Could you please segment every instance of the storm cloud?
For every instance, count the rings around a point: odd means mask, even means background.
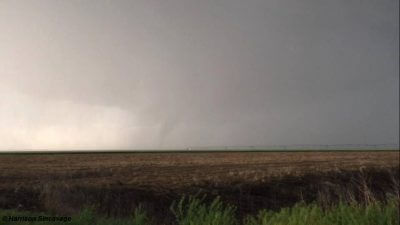
[[[399,0],[337,0],[333,1],[257,0],[244,1],[234,0],[137,0],[133,1],[113,0],[76,0],[66,1],[56,0],[16,1],[0,1],[0,149],[129,149],[152,148],[183,148],[193,146],[226,146],[302,144],[356,144],[399,143]]]

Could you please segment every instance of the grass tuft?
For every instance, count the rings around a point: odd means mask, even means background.
[[[266,210],[262,210],[255,216],[248,216],[244,221],[244,225],[362,225],[395,225],[399,224],[399,204],[397,199],[389,199],[386,204],[379,202],[374,202],[367,205],[353,204],[349,204],[341,202],[335,206],[325,210],[322,207],[315,203],[309,204],[300,203],[290,208],[286,208],[282,209],[278,212],[274,212]]]
[[[178,203],[173,203],[170,208],[176,218],[177,225],[236,225],[239,223],[235,217],[235,213],[236,207],[228,205],[224,205],[221,201],[219,197],[214,199],[211,204],[206,204],[204,200],[206,196],[205,195],[201,198],[197,198],[196,196],[189,196],[188,198],[182,197]]]

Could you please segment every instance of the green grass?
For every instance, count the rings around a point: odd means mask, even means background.
[[[94,212],[92,208],[89,207],[84,209],[77,215],[72,217],[70,221],[64,222],[60,221],[52,222],[45,221],[47,222],[40,221],[32,222],[5,221],[1,218],[6,217],[13,216],[17,217],[20,216],[28,217],[49,216],[49,215],[39,213],[23,212],[12,210],[0,210],[0,225],[55,225],[59,224],[60,225],[64,224],[73,225],[152,225],[154,224],[141,207],[138,207],[130,218],[110,218],[98,217]]]
[[[219,197],[215,198],[213,202],[209,204],[205,204],[204,201],[205,196],[201,198],[197,198],[190,195],[187,199],[184,197],[176,204],[172,204],[171,209],[176,218],[176,223],[179,225],[237,225],[238,223],[235,217],[235,213],[236,207],[229,205],[225,205],[220,201]]]
[[[319,205],[315,203],[307,204],[303,203],[299,203],[292,207],[288,208],[284,208],[277,212],[265,210],[261,210],[257,215],[248,215],[243,221],[239,221],[235,215],[236,207],[225,204],[218,197],[209,203],[204,202],[205,197],[190,196],[181,198],[179,201],[173,203],[170,208],[175,217],[174,224],[179,225],[286,225],[395,225],[399,224],[399,198],[393,198],[385,203],[379,202],[374,202],[367,205],[363,205],[354,203],[350,204],[343,202],[329,208],[324,209]],[[79,215],[73,216],[70,222],[8,222],[1,220],[5,216],[50,216],[47,215],[29,212],[23,212],[12,210],[0,210],[0,225],[50,225],[64,224],[73,225],[156,225],[143,209],[142,207],[138,207],[133,213],[131,217],[118,219],[114,218],[103,218],[97,216],[92,208],[84,208]]]
[[[397,200],[391,200],[385,204],[376,202],[365,206],[354,204],[350,204],[340,203],[336,206],[329,209],[323,210],[318,204],[307,204],[301,203],[294,206],[295,207],[281,209],[279,212],[274,212],[263,210],[256,216],[251,216],[247,217],[244,224],[247,225],[399,225],[399,206]]]

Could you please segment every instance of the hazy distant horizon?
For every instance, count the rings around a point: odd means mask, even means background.
[[[43,149],[53,150],[124,149],[183,149],[198,146],[243,146],[369,144],[399,144],[399,0],[336,1],[252,0],[244,2],[235,0],[203,1],[185,0],[142,0],[130,1],[122,0],[72,1],[54,0],[0,0],[0,140],[0,150]]]
[[[392,150],[400,151],[399,144],[393,143],[388,143],[386,144],[337,144],[333,145],[325,144],[318,145],[308,144],[297,144],[254,146],[196,146],[162,147],[156,148],[142,147],[113,149],[109,148],[109,149],[60,149],[2,149],[0,152],[5,153],[47,153],[60,152],[64,153],[73,152],[83,153],[88,152],[99,152],[97,153],[106,152],[104,153],[121,152],[131,153],[138,152],[182,152],[180,151],[188,152],[217,151],[215,152],[224,151],[284,151],[311,151],[315,150],[320,151],[330,150],[359,151],[387,151],[385,150],[394,151]]]

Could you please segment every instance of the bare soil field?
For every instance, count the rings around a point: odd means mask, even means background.
[[[160,189],[178,189],[193,186],[212,184],[217,186],[222,185],[255,182],[264,182],[270,178],[288,175],[299,176],[310,173],[344,170],[358,170],[362,168],[387,168],[399,166],[399,151],[371,152],[359,152],[239,152],[171,153],[114,153],[78,154],[46,154],[0,155],[0,188],[18,186],[22,186],[58,182],[91,186],[115,185],[132,187],[137,188],[142,187]]]
[[[51,211],[62,214],[74,213],[85,205],[97,205],[97,210],[108,215],[128,215],[140,204],[153,214],[168,221],[168,207],[183,194],[205,193],[209,196],[221,196],[224,201],[238,206],[238,213],[254,212],[262,208],[274,209],[291,205],[299,201],[314,201],[319,199],[328,202],[340,198],[344,194],[361,201],[367,201],[371,198],[384,199],[387,194],[399,195],[399,151],[342,151],[314,152],[208,152],[110,153],[39,154],[0,154],[0,208],[20,208],[28,210]]]

